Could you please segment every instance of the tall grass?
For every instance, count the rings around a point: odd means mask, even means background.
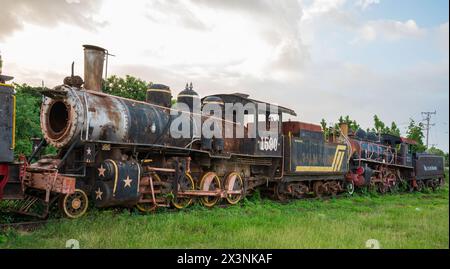
[[[283,204],[258,197],[250,197],[237,206],[219,207],[208,209],[195,205],[189,209],[175,212],[161,209],[157,214],[141,215],[137,211],[121,210],[91,210],[85,217],[75,220],[55,220],[34,232],[28,233],[12,230],[4,232],[0,239],[0,248],[64,248],[67,240],[78,239],[81,248],[365,248],[368,239],[378,239],[381,248],[449,248],[449,216],[448,187],[433,193],[410,193],[379,196],[374,194],[356,195],[348,199],[314,200],[302,200]]]

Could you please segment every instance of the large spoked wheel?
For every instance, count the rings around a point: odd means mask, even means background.
[[[72,194],[67,194],[60,197],[59,202],[59,207],[61,211],[65,217],[73,219],[78,218],[82,216],[86,213],[88,206],[88,197],[84,191],[80,189],[75,189],[75,192]]]
[[[387,185],[388,183],[388,188],[391,193],[394,193],[398,191],[398,184],[397,176],[393,173],[389,173],[386,177]]]
[[[181,178],[178,183],[178,191],[184,191],[193,190],[195,189],[195,185],[194,181],[192,177],[189,173],[186,172],[184,177]],[[177,198],[173,198],[172,203],[175,208],[182,209],[188,207],[192,202],[192,198],[190,197],[175,197]]]
[[[353,181],[349,181],[345,183],[345,187],[347,194],[352,195],[353,195],[353,194],[355,190],[355,189]]]
[[[136,204],[136,207],[140,212],[147,213],[155,211],[157,207],[157,204],[153,203],[153,197],[152,196],[151,189],[150,185],[146,187],[144,191],[145,191],[141,196],[141,200],[150,201],[148,200],[152,201],[152,202],[144,202]],[[153,183],[157,182],[161,182],[161,180],[159,176],[155,173],[154,173],[150,175],[152,178]],[[155,199],[158,199],[161,194],[162,193],[156,194],[158,193],[155,193]],[[154,189],[155,192],[157,191]]]
[[[417,190],[418,192],[422,192],[425,187],[425,185],[423,181],[421,180],[417,180],[416,184],[417,183],[416,191]]]
[[[388,189],[388,185],[383,182],[378,182],[377,184],[377,188],[379,193],[384,194],[386,193]]]
[[[425,184],[427,188],[433,191],[434,191],[436,190],[436,186],[434,180],[432,179],[428,180],[427,180]]]
[[[314,182],[313,187],[314,192],[316,196],[316,197],[321,198],[327,192],[326,187],[322,182],[318,181],[316,182]]]
[[[243,196],[243,190],[244,186],[242,178],[237,172],[231,172],[227,177],[224,184],[225,186],[225,190],[228,191],[239,191],[242,193],[238,194],[227,194],[226,200],[231,204],[236,204],[240,201]]]
[[[221,189],[221,185],[220,180],[216,173],[212,172],[207,172],[202,178],[200,184],[200,190],[205,191],[216,191]],[[203,196],[201,199],[202,204],[207,207],[212,207],[220,200],[220,196]]]
[[[273,189],[275,198],[276,199],[282,202],[285,202],[289,200],[290,196],[288,196],[287,191],[288,186],[287,185],[286,183],[279,182],[275,184]]]

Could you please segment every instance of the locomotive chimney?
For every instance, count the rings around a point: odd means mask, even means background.
[[[84,49],[84,88],[88,90],[97,91],[102,91],[102,83],[103,67],[106,51],[106,50],[100,47],[91,45],[83,45]]]
[[[340,122],[339,127],[341,130],[341,131],[344,136],[348,136],[349,128],[348,124],[346,123],[341,123]]]

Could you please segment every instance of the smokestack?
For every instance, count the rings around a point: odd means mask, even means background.
[[[106,51],[106,50],[100,47],[91,45],[83,45],[84,49],[84,88],[88,90],[97,91],[102,91],[102,85],[103,67]]]
[[[344,136],[348,136],[349,131],[349,127],[347,123],[340,123],[339,126]]]

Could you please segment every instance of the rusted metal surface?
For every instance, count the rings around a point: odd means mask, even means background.
[[[46,141],[51,145],[60,148],[68,145],[76,140],[79,136],[83,127],[84,122],[85,112],[82,101],[78,95],[74,94],[75,89],[67,86],[59,86],[51,91],[56,93],[60,96],[62,92],[64,97],[56,97],[55,98],[45,97],[41,106],[40,121],[42,133]],[[52,94],[49,96],[54,96],[57,94]]]
[[[402,142],[408,144],[412,145],[416,145],[418,144],[417,141],[414,140],[409,138],[403,137],[401,137]]]
[[[148,89],[146,93],[146,102],[157,105],[169,108],[170,107],[171,107],[172,96],[171,92],[170,87],[167,86],[162,84],[151,84]]]
[[[320,125],[296,121],[292,121],[288,122],[283,122],[282,126],[284,135],[288,135],[290,133],[294,135],[298,135],[302,131],[317,132],[321,133],[322,129]]]
[[[51,192],[66,194],[72,194],[75,190],[75,185],[76,179],[72,177],[63,176],[56,173],[44,172],[40,173],[36,172],[28,172],[25,178],[24,185],[31,188],[43,190]]]
[[[106,50],[100,47],[89,45],[84,45],[84,88],[94,91],[102,91],[102,81],[104,60],[106,54]]]
[[[164,143],[168,138],[168,127],[170,116],[165,109],[149,104],[102,94],[100,95],[90,91],[80,91],[66,86],[62,86],[57,90],[67,92],[66,98],[60,99],[45,98],[41,111],[41,126],[45,138],[49,144],[60,148],[68,145],[72,143],[76,140],[93,141],[106,141],[110,143],[128,143],[145,144]],[[178,143],[182,146],[185,140]]]

